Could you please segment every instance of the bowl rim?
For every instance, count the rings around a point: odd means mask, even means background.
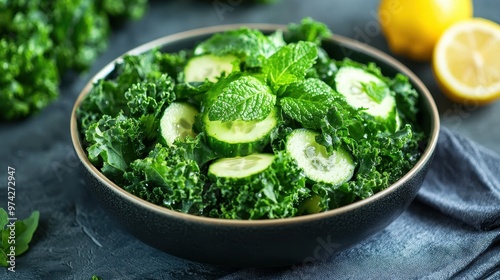
[[[341,44],[342,47],[349,46],[349,48],[378,58],[407,76],[414,85],[419,88],[431,115],[430,133],[427,145],[419,160],[405,175],[385,189],[365,199],[337,208],[323,212],[301,216],[275,219],[255,220],[236,220],[207,217],[178,212],[152,203],[133,195],[117,185],[101,173],[89,160],[83,148],[78,131],[77,117],[76,112],[83,100],[88,94],[96,81],[105,77],[114,69],[115,63],[119,62],[124,55],[136,55],[147,51],[153,48],[158,47],[177,41],[228,30],[244,27],[270,32],[278,30],[286,31],[286,26],[279,24],[253,23],[240,23],[236,24],[217,25],[189,30],[165,36],[140,45],[120,55],[98,71],[87,83],[79,94],[75,102],[71,113],[70,128],[72,143],[78,157],[86,169],[98,180],[117,195],[130,202],[146,208],[151,211],[176,219],[185,220],[189,222],[205,224],[216,224],[237,227],[245,227],[250,226],[254,227],[274,225],[281,226],[307,222],[312,222],[339,215],[366,205],[397,190],[402,184],[412,177],[431,159],[438,141],[440,126],[440,121],[437,107],[431,94],[423,82],[407,67],[391,56],[373,47],[350,38],[335,34],[328,39]]]

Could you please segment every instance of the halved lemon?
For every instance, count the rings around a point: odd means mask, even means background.
[[[432,63],[435,75],[439,85],[445,94],[451,99],[458,102],[463,103],[486,104],[500,97],[500,25],[492,21],[480,18],[473,18],[456,23],[447,29],[440,38],[434,50]]]

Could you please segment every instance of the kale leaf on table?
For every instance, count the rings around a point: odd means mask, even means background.
[[[138,18],[143,14],[147,4],[146,0],[118,0],[108,1],[86,0],[56,0],[52,1],[32,0],[9,0],[0,2],[0,61],[2,61],[0,80],[0,121],[21,119],[34,114],[44,108],[58,97],[60,80],[68,71],[86,71],[107,46],[107,38],[110,32],[110,19],[117,17],[126,18]]]
[[[29,248],[28,244],[31,242],[33,235],[38,226],[39,220],[39,211],[35,211],[27,218],[23,220],[17,220],[14,222],[9,221],[9,217],[4,208],[0,208],[0,266],[8,266],[9,257],[8,254],[11,254],[12,248],[16,257],[21,255],[26,252]],[[15,236],[15,239],[10,239],[11,236]],[[11,231],[14,231],[14,235],[11,234]]]

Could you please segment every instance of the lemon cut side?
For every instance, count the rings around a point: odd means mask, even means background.
[[[489,20],[478,18],[474,18],[456,23],[446,30],[440,38],[435,48],[433,55],[433,67],[435,75],[440,86],[444,93],[448,95],[452,100],[463,103],[472,103],[483,104],[488,103],[500,97],[500,25]]]

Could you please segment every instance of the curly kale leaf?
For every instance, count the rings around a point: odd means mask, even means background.
[[[120,90],[116,82],[102,79],[96,82],[89,93],[83,101],[77,112],[80,123],[80,130],[84,133],[91,124],[99,120],[103,115],[107,115],[113,117],[126,110],[126,101],[124,97],[124,91]]]
[[[55,63],[50,57],[53,42],[50,38],[51,28],[48,24],[47,16],[38,10],[39,1],[10,1],[5,4],[0,3],[0,57],[2,73],[0,77],[0,120],[10,120],[22,118],[39,111],[58,97],[59,73]]]
[[[174,53],[168,52],[162,53],[160,58],[158,62],[160,66],[162,72],[167,73],[177,82],[184,82],[184,68],[188,61],[191,56],[192,58],[192,51],[182,50],[178,52],[172,52]]]
[[[418,159],[419,155],[418,145],[424,135],[420,133],[413,133],[409,124],[402,129],[391,135],[384,134],[379,134],[369,142],[365,141],[358,143],[357,147],[352,151],[354,157],[358,159],[359,163],[359,169],[353,182],[351,182],[354,193],[361,199],[368,197],[381,190],[393,183],[411,169]]]
[[[142,153],[145,148],[155,142],[159,134],[159,122],[164,109],[175,99],[174,88],[171,78],[164,74],[157,77],[134,84],[123,94],[115,90],[114,84],[108,81],[101,80],[93,90],[80,110],[81,126],[81,131],[86,134],[86,140],[91,161],[102,163],[104,173],[114,173],[126,171],[129,163]],[[112,149],[105,149],[107,144]]]
[[[155,141],[159,134],[159,123],[165,108],[175,100],[174,87],[172,79],[167,74],[162,74],[160,77],[145,81],[135,84],[125,92],[124,96],[127,101],[128,115],[139,120],[143,126],[145,134],[144,137],[148,140]]]
[[[193,160],[202,168],[206,167],[207,163],[220,157],[220,156],[211,149],[207,144],[205,138],[205,134],[202,132],[197,135],[193,138],[189,136],[182,140],[179,139],[174,142],[175,147],[177,147],[179,152],[182,151],[183,157],[188,159]]]
[[[157,77],[163,74],[160,67],[160,62],[162,59],[162,55],[160,51],[156,49],[137,55],[125,55],[122,60],[116,63],[114,70],[109,78],[114,80],[124,90],[128,89],[133,84],[147,79],[150,77]]]
[[[107,1],[81,0],[56,0],[52,1],[30,0],[20,0],[16,1],[0,1],[0,60],[4,62],[2,72],[8,74],[0,76],[0,120],[10,120],[23,118],[39,111],[57,98],[59,91],[60,76],[71,70],[82,71],[88,70],[97,57],[107,46],[107,38],[110,32],[109,21],[107,13],[116,16],[124,15],[128,17],[136,18],[142,15],[146,4],[146,0],[129,0]]]
[[[70,69],[81,71],[88,70],[91,65],[102,51],[107,47],[107,38],[110,31],[108,19],[105,13],[96,7],[94,0],[55,0],[53,1],[45,1],[43,6],[45,11],[50,17],[50,23],[53,27],[51,37],[54,42],[53,54],[57,62],[60,72],[63,73]]]
[[[311,193],[312,195],[301,203],[298,214],[301,215],[308,214],[312,214],[328,210],[337,208],[354,202],[357,198],[349,182],[339,185],[335,185],[324,183],[316,183],[311,186]]]
[[[358,167],[354,179],[346,183],[345,189],[351,190],[357,199],[364,199],[387,187],[409,171],[418,159],[420,153],[419,149],[419,143],[424,137],[423,133],[413,131],[412,127],[408,124],[403,128],[394,133],[382,132],[378,123],[360,117],[347,110],[338,107],[329,111],[322,123],[322,134],[317,141],[331,151],[340,145],[350,151]],[[338,201],[338,197],[333,199],[330,194],[331,201]],[[338,195],[339,191],[329,192]],[[332,203],[328,204],[332,207]]]
[[[230,30],[222,33],[218,33],[197,45],[194,51],[194,55],[209,54],[213,54],[219,56],[229,55],[230,54],[239,57],[249,68],[261,67],[264,60],[274,54],[278,49],[284,45],[284,41],[279,39],[281,32],[278,33],[271,36],[264,35],[261,31],[252,29],[245,27],[235,30]]]
[[[339,146],[347,144],[345,139],[349,139],[358,140],[366,136],[371,135],[377,130],[365,128],[366,121],[359,112],[359,110],[354,109],[346,103],[343,99],[337,98],[334,103],[329,109],[320,121],[319,126],[322,134],[315,140],[320,144],[326,147],[327,151],[331,152],[337,149]],[[371,128],[376,124],[372,121],[369,123]]]
[[[115,118],[121,111],[127,116],[139,117],[143,115],[152,115],[147,118],[157,118],[166,106],[175,99],[174,84],[171,78],[167,75],[162,73],[158,62],[161,57],[160,51],[154,50],[137,56],[129,55],[124,57],[123,60],[115,65],[115,69],[110,75],[109,79],[102,79],[96,82],[90,92],[83,101],[77,113],[80,121],[80,130],[84,133],[91,124],[97,121],[104,115],[108,115]]]
[[[288,26],[288,31],[285,37],[286,42],[290,43],[291,42],[306,41],[314,43],[319,46],[322,40],[329,38],[333,35],[326,24],[316,21],[309,17],[302,19],[301,24],[290,23]]]
[[[175,86],[175,90],[176,100],[180,101],[184,101],[188,103],[194,104],[197,108],[201,108],[203,100],[205,99],[205,94],[214,87],[215,83],[208,80],[203,81],[205,82],[178,83]]]
[[[391,90],[395,91],[395,96],[397,104],[398,110],[399,115],[405,123],[417,123],[417,118],[418,108],[419,96],[418,92],[413,88],[410,82],[408,77],[398,73],[389,83]]]
[[[211,192],[219,194],[217,198],[212,200],[214,204],[209,216],[230,219],[269,219],[290,217],[295,216],[298,210],[298,206],[303,199],[309,195],[309,191],[305,186],[305,177],[303,173],[297,166],[295,162],[289,155],[282,151],[276,154],[275,160],[267,170],[257,176],[251,181],[245,184],[240,184],[229,182],[225,180],[217,179],[210,187],[208,192]]]
[[[174,87],[172,79],[167,74],[162,74],[160,77],[146,80],[132,85],[124,94],[124,97],[127,101],[127,105],[130,116],[138,118],[145,115],[152,115],[157,118],[160,118],[166,106],[175,100]]]
[[[146,148],[143,142],[143,135],[146,133],[139,120],[126,117],[121,113],[114,117],[104,115],[99,121],[94,123],[89,126],[85,134],[88,145],[87,150],[89,159],[95,166],[100,167],[103,174],[121,183],[121,177],[124,172],[129,170],[130,163],[135,160],[142,157]]]
[[[334,60],[330,58],[327,52],[321,47],[317,47],[317,52],[318,56],[316,62],[313,67],[309,68],[306,74],[306,78],[318,78],[326,83],[331,86],[335,84],[334,78],[334,74],[339,70]]]
[[[370,140],[359,138],[356,140],[344,135],[341,141],[344,146],[348,147],[354,158],[357,163],[357,170],[353,179],[341,185],[336,186],[324,183],[316,183],[311,186],[312,197],[304,201],[299,209],[299,214],[314,213],[337,208],[368,197],[384,189],[399,179],[412,168],[418,159],[419,155],[418,144],[423,138],[423,133],[413,133],[411,128],[408,124],[406,127],[393,134],[383,133],[373,135]]]
[[[200,172],[200,168],[196,162],[188,157],[189,152],[183,147],[163,147],[158,143],[145,159],[137,159],[131,165],[131,171],[127,172],[124,176],[127,181],[124,187],[125,190],[137,196],[155,204],[163,206],[167,208],[185,213],[198,214],[202,214],[204,208],[203,203],[203,195],[204,177]]]
[[[148,1],[146,0],[103,0],[99,1],[96,1],[99,9],[103,10],[108,16],[114,19],[137,19],[141,18],[144,14],[146,10]]]

